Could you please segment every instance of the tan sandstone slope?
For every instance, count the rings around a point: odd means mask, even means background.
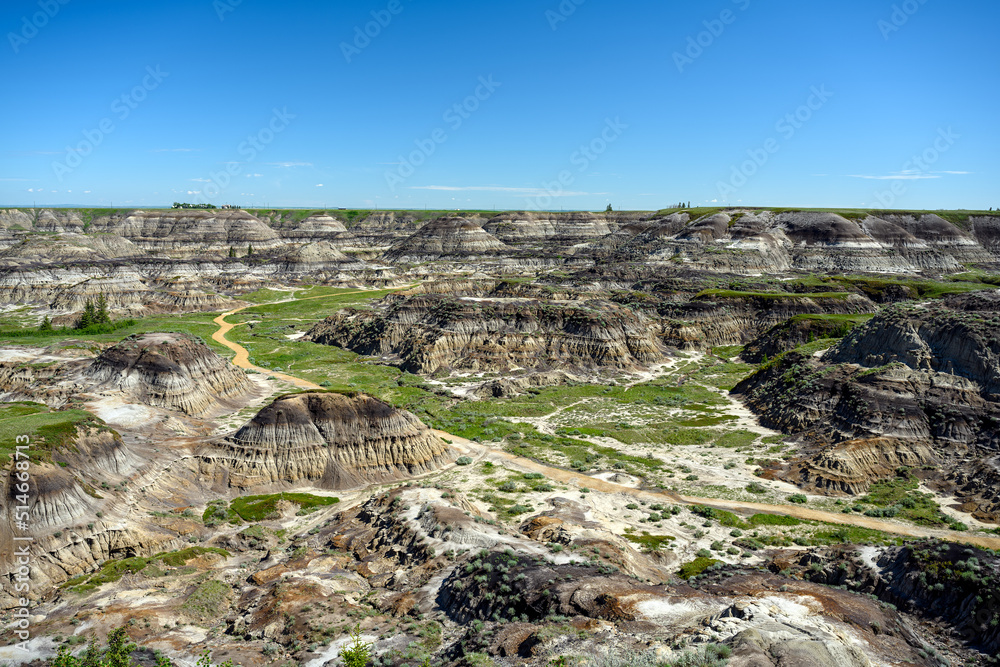
[[[202,342],[187,334],[159,333],[149,333],[131,336],[101,353],[84,373],[101,388],[119,390],[129,399],[143,404],[177,410],[192,415],[203,415],[217,411],[220,407],[247,399],[254,391],[253,384],[244,372],[228,364],[226,360],[211,350]]]
[[[397,409],[369,395],[331,392],[306,392],[279,397],[232,436],[215,444],[202,453],[202,472],[213,475],[217,482],[240,488],[310,481],[318,486],[335,489],[350,488],[367,483],[403,478],[434,470],[455,458],[452,450],[411,413]]]

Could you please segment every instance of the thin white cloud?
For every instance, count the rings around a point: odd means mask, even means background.
[[[859,178],[869,180],[914,180],[937,179],[941,178],[941,176],[933,174],[910,173],[902,172],[897,174],[885,175],[849,175],[853,178]]]
[[[89,190],[85,190],[84,192],[85,194],[89,194],[92,192]]]
[[[546,196],[558,197],[573,196],[596,195],[605,195],[610,193],[594,193],[578,191],[564,191],[560,192],[550,191],[543,188],[514,187],[492,186],[452,186],[432,185],[430,186],[411,186],[410,189],[438,191],[459,192],[477,191],[488,192],[501,192],[514,194],[524,196]]]
[[[324,184],[316,184],[315,188],[316,187],[324,187]]]
[[[259,178],[263,176],[263,175],[258,173],[254,173],[252,174],[246,174],[246,178]]]
[[[274,162],[270,163],[265,163],[269,165],[274,166],[281,168],[300,167],[310,167],[314,165],[312,163],[304,162]]]
[[[211,182],[211,179],[199,178],[194,178],[189,180],[196,182],[208,183]]]
[[[871,180],[916,180],[937,179],[941,178],[941,174],[952,175],[967,175],[973,173],[966,171],[943,171],[925,172],[915,169],[909,169],[887,175],[850,175],[850,177]]]

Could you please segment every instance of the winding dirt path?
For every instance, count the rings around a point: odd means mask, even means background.
[[[235,309],[222,314],[212,321],[220,327],[212,336],[213,340],[233,351],[235,355],[231,362],[235,366],[247,370],[251,370],[292,384],[302,389],[323,389],[320,385],[304,379],[257,366],[249,362],[249,353],[246,348],[226,338],[226,334],[238,324],[227,322],[226,318],[247,309],[260,306],[337,297],[353,294],[382,290],[355,290],[340,293],[310,297],[292,298],[261,304],[252,304]]]
[[[477,459],[487,456],[503,459],[525,470],[542,473],[551,479],[566,483],[570,483],[607,493],[621,493],[652,502],[662,501],[665,496],[674,502],[686,505],[703,505],[719,509],[777,514],[812,521],[819,521],[832,524],[868,528],[891,534],[913,537],[936,538],[1000,550],[1000,538],[972,535],[956,531],[932,529],[850,514],[834,513],[797,506],[776,505],[680,495],[665,491],[654,492],[624,486],[579,473],[549,466],[499,449],[490,449],[461,437],[435,429],[437,436],[446,438],[470,451],[482,449],[483,453]],[[232,362],[235,366],[264,374],[293,384],[304,389],[323,389],[319,385],[307,380],[256,366],[250,363],[248,351],[242,346],[224,337],[235,325],[226,321],[226,317],[260,304],[255,304],[232,310],[212,320],[221,328],[213,334],[212,339],[237,353]],[[294,298],[272,303],[282,303],[339,296],[377,290],[356,290],[358,291],[316,297]]]

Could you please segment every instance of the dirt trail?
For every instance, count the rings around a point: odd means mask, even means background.
[[[264,305],[270,305],[300,301],[339,297],[341,296],[379,290],[356,290],[334,294],[299,298],[293,298],[262,304],[252,304],[226,312],[212,321],[220,327],[212,336],[213,340],[234,351],[235,355],[231,362],[235,366],[260,373],[292,384],[303,389],[323,389],[320,385],[307,380],[257,366],[249,362],[249,353],[246,348],[226,338],[226,334],[238,325],[226,321],[227,317],[247,309]]]
[[[652,502],[662,501],[664,497],[685,505],[704,505],[719,509],[778,514],[808,520],[867,528],[903,536],[936,538],[1000,550],[1000,538],[970,535],[954,531],[929,529],[852,514],[848,515],[811,509],[802,507],[684,496],[665,491],[655,492],[632,488],[563,469],[553,467],[501,450],[488,450],[483,447],[485,455],[504,459],[523,469],[544,474],[551,479],[607,493],[621,493]],[[223,314],[213,321],[221,327],[211,338],[237,353],[231,362],[238,367],[253,370],[307,389],[323,389],[319,385],[300,378],[258,367],[248,361],[248,350],[224,337],[235,325],[225,321],[225,317],[254,306],[246,306]],[[473,451],[483,446],[445,431],[434,431],[438,436],[447,438],[457,444]],[[341,294],[301,299],[289,299],[278,303],[344,295]],[[358,290],[351,294],[372,290]]]

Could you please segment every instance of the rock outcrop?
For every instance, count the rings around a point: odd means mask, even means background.
[[[102,352],[84,373],[101,389],[118,391],[131,400],[148,405],[177,410],[192,415],[204,415],[219,411],[224,406],[234,407],[254,393],[253,384],[242,370],[235,368],[200,341],[186,334],[168,334],[152,333],[131,336]]]
[[[282,243],[278,233],[251,214],[242,210],[136,210],[122,218],[100,218],[93,222],[94,231],[100,231],[117,235],[127,239],[141,249],[160,252],[177,257],[189,257],[204,253],[227,254],[230,248],[236,248],[242,251],[251,246],[258,251],[279,247]]]
[[[512,246],[529,245],[549,245],[568,246],[585,242],[608,235],[618,230],[618,224],[608,220],[606,216],[586,212],[558,213],[508,212],[492,217],[482,228],[504,243]]]
[[[893,464],[931,466],[935,472],[927,476],[943,490],[957,493],[976,516],[1000,522],[1000,510],[995,491],[989,488],[990,470],[996,471],[1000,437],[1000,294],[981,292],[932,304],[891,306],[852,332],[819,359],[790,352],[770,363],[733,389],[761,418],[761,423],[798,437],[806,444],[805,457],[779,470],[796,482],[823,490],[854,493],[864,491],[872,481],[884,477]],[[978,460],[980,484],[968,476],[969,464]]]
[[[378,356],[411,372],[434,373],[451,369],[486,370],[573,368],[635,370],[664,360],[667,353],[653,331],[655,325],[640,314],[612,303],[594,300],[583,303],[547,303],[524,299],[449,297],[438,295],[416,295],[408,297],[394,296],[385,298],[375,310],[343,310],[314,326],[306,336],[314,342],[344,347],[361,354]]]
[[[294,249],[281,258],[282,272],[288,274],[315,274],[346,271],[363,271],[367,265],[363,261],[349,257],[342,252],[330,241],[321,241],[313,243],[309,243]]]
[[[383,256],[389,262],[419,262],[445,259],[454,260],[470,260],[479,257],[496,255],[507,248],[505,244],[487,232],[477,222],[464,218],[447,217],[434,220],[421,227],[416,233],[396,245]]]
[[[227,486],[245,488],[307,482],[329,489],[351,488],[374,482],[402,479],[434,470],[454,459],[453,451],[413,415],[367,395],[330,392],[308,392],[280,397],[229,438],[218,442],[201,454],[202,471]]]

